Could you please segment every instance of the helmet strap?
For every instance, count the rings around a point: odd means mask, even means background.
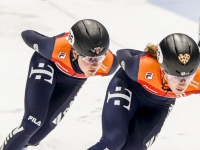
[[[167,82],[164,77],[165,74],[164,71],[161,71],[162,79],[161,77],[162,89],[168,91],[166,92],[171,91],[172,91],[169,86]],[[166,94],[165,93],[165,95],[166,95]]]
[[[77,58],[73,58],[72,61],[78,60],[77,59]]]

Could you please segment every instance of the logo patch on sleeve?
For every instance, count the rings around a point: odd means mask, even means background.
[[[151,72],[146,72],[145,78],[148,79],[152,80],[153,77],[153,73]]]
[[[67,54],[64,52],[60,52],[58,56],[60,58],[65,59],[65,58]]]
[[[35,51],[39,52],[39,49],[38,44],[34,44],[33,47]]]

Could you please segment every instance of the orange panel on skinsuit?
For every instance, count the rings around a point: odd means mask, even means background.
[[[62,37],[60,37],[56,38],[54,49],[52,55],[52,61],[56,62],[58,68],[62,71],[70,75],[76,74],[75,73],[75,71],[73,69],[71,65],[70,56],[71,46],[68,41],[67,38],[68,34],[66,34]]]
[[[196,89],[196,90],[200,90],[200,67],[199,67],[195,76],[193,80],[190,84],[187,89],[189,91]]]
[[[70,59],[66,59],[70,57],[71,46],[68,41],[67,39],[67,35],[69,34],[66,34],[62,37],[56,38],[54,49],[52,54],[52,58],[57,59],[68,65],[69,63],[71,66]],[[63,51],[63,55],[62,53]]]
[[[101,66],[95,75],[99,75],[104,76],[108,73],[112,65],[114,57],[111,51],[109,50],[108,50],[105,60],[103,61]]]
[[[160,66],[158,62],[154,59],[148,55],[145,55],[140,58],[139,70],[138,75],[138,82],[143,85],[143,87],[149,91],[150,92],[157,95],[164,95],[165,93],[166,92],[162,90],[161,75]]]
[[[156,87],[161,87],[162,85],[161,81],[161,77],[160,64],[155,59],[148,55],[146,55],[142,57],[141,56],[140,60],[138,76],[138,80],[142,80],[150,84],[152,84]],[[149,76],[148,78],[148,74],[149,72]]]

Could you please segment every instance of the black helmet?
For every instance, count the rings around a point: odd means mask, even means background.
[[[79,21],[73,25],[69,32],[69,37],[68,35],[69,42],[73,49],[77,51],[79,53],[84,56],[90,56],[92,57],[99,56],[107,52],[109,45],[109,35],[106,29],[102,24],[95,20],[89,19],[85,19]]]
[[[199,66],[199,49],[195,41],[190,37],[184,34],[179,33],[176,33],[169,35],[163,39],[160,43],[158,47],[157,53],[157,57],[160,64],[163,69],[168,73],[172,75],[181,77],[188,76],[196,72]]]

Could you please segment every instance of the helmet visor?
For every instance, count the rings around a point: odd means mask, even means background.
[[[84,56],[79,53],[76,51],[79,56],[80,56],[83,61],[89,64],[93,64],[93,63],[97,62],[97,64],[99,64],[103,62],[106,56],[106,53],[100,56],[96,57]]]
[[[187,83],[191,82],[196,74],[196,73],[190,75],[185,77],[180,77],[172,75],[169,74],[165,72],[165,73],[168,77],[169,80],[175,83],[179,83],[183,81],[185,81]]]

